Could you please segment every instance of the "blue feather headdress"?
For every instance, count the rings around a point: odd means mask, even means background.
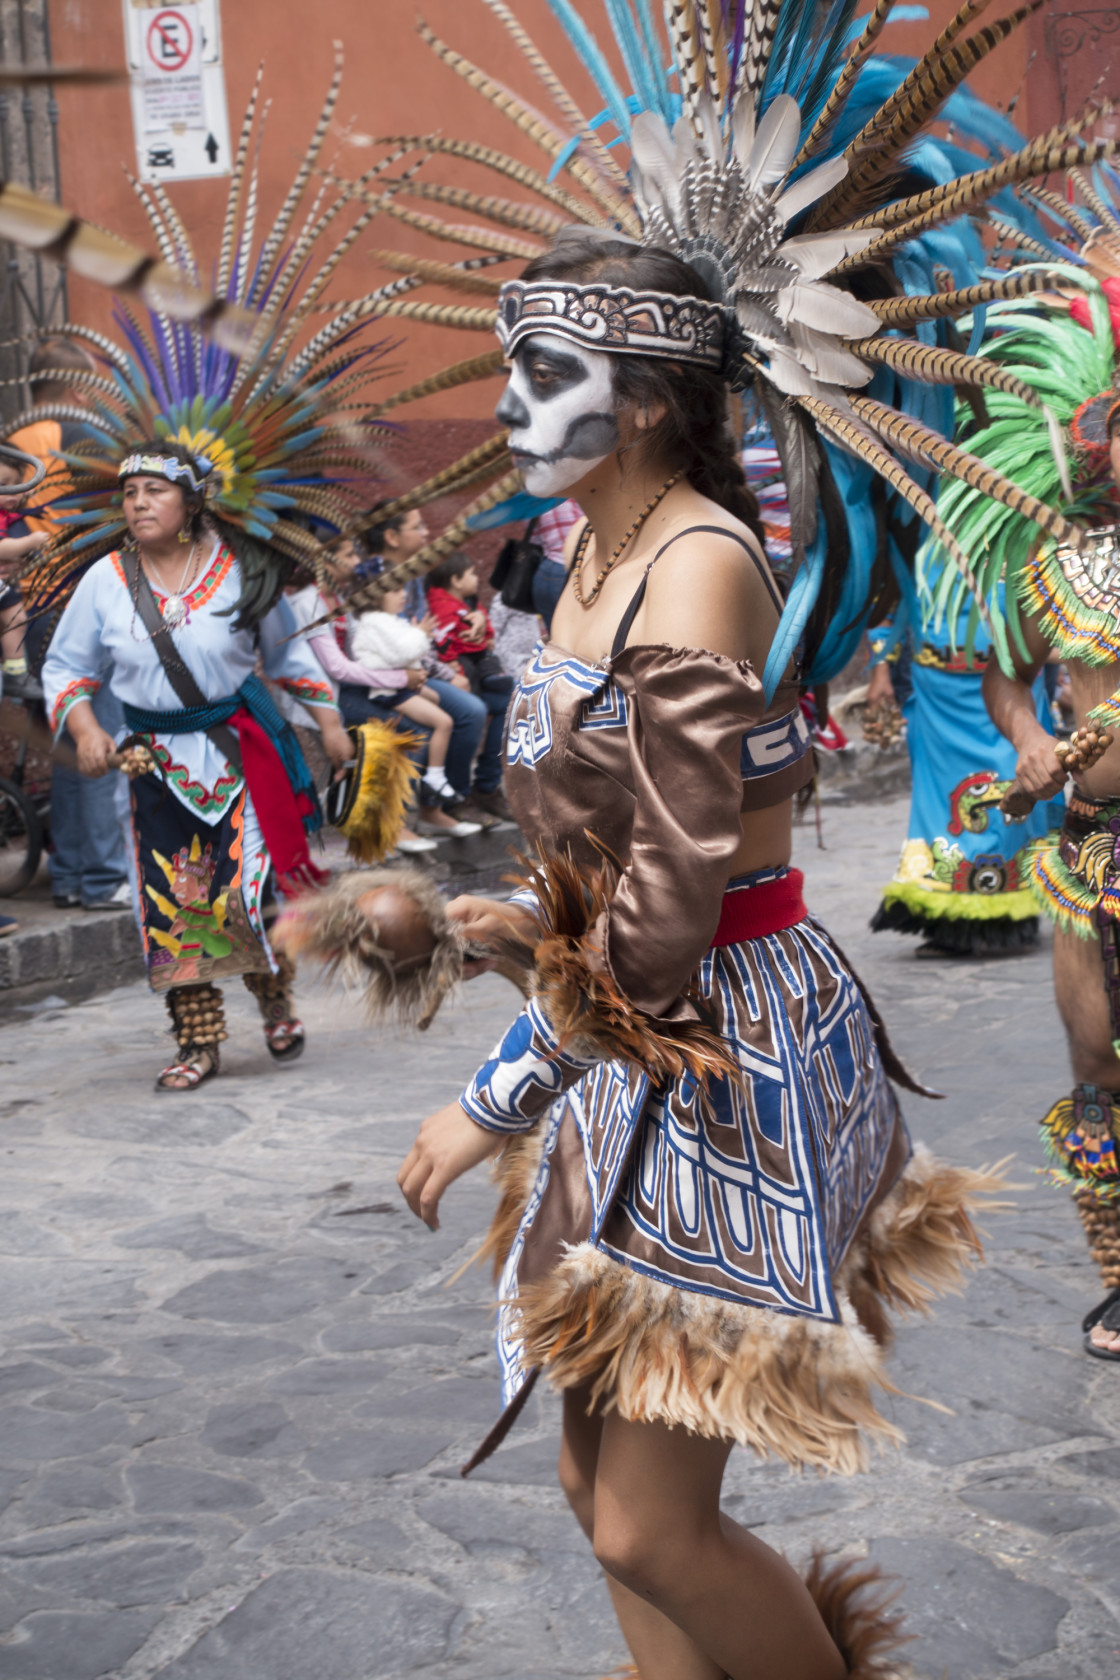
[[[443,136],[392,136],[383,144],[426,165],[444,155],[474,162],[522,188],[522,198],[485,195],[407,171],[372,193],[359,182],[350,189],[365,205],[435,237],[510,261],[531,260],[574,223],[597,240],[617,239],[670,249],[692,266],[737,322],[739,368],[781,456],[791,507],[792,576],[789,601],[765,677],[771,689],[810,621],[819,652],[822,623],[860,624],[858,590],[844,561],[866,539],[858,484],[876,481],[940,538],[966,581],[969,561],[940,526],[930,490],[935,470],[967,476],[972,468],[945,437],[949,403],[924,401],[921,388],[990,384],[991,367],[962,347],[934,341],[934,323],[1043,283],[1037,276],[996,278],[977,291],[971,283],[984,256],[974,233],[949,232],[996,200],[1020,239],[1031,238],[1030,212],[1009,198],[1009,189],[1069,162],[1092,163],[1111,154],[1115,141],[1081,142],[1069,126],[1023,146],[994,114],[983,122],[959,84],[1041,1],[969,34],[984,0],[968,0],[921,61],[884,67],[874,55],[895,0],[879,0],[857,33],[854,0],[665,0],[663,33],[648,0],[601,0],[616,53],[608,57],[587,20],[587,0],[548,0],[604,106],[588,118],[504,0],[481,0],[506,28],[557,109],[552,121],[420,24],[420,35],[437,57],[505,115],[544,154],[540,170],[492,148]],[[976,129],[979,153],[945,143],[934,154],[926,148],[929,125],[952,105],[956,125]],[[495,310],[431,305],[431,316],[478,332],[494,326]],[[434,376],[445,386],[498,372],[477,358]],[[467,283],[446,265],[426,263],[428,278],[453,287]],[[938,280],[917,293],[918,276],[936,266],[954,277],[947,293]],[[1015,485],[989,474],[985,493],[1013,500]],[[441,202],[475,218],[451,222],[428,212]],[[1052,509],[1036,510],[1047,530],[1069,529]],[[437,558],[443,541],[409,563],[411,573]],[[389,265],[407,270],[408,253],[382,252]],[[509,456],[494,454],[491,476],[509,472]],[[471,276],[472,289],[498,289],[498,281]],[[860,472],[839,469],[837,450],[854,460]],[[973,245],[968,265],[957,261],[963,240]],[[421,380],[405,396],[434,388]]]

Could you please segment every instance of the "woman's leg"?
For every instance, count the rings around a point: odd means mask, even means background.
[[[606,1573],[616,1613],[643,1680],[845,1680],[848,1670],[800,1576],[783,1558],[721,1512],[718,1499],[730,1446],[656,1423],[631,1424],[613,1414],[588,1416],[586,1390],[571,1390],[564,1395],[564,1435],[559,1467],[560,1482]]]
[[[662,1674],[676,1680],[725,1680],[723,1669],[702,1653],[688,1637],[657,1608],[608,1574],[605,1579],[622,1632],[639,1667],[641,1680],[660,1680]],[[586,1389],[565,1391],[563,1436],[558,1474],[564,1492],[590,1543],[595,1541],[595,1487],[603,1422],[600,1413],[589,1413]]]

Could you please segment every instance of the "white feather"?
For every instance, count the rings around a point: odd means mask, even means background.
[[[787,174],[800,142],[801,117],[797,102],[789,95],[781,94],[772,101],[758,128],[748,160],[749,186],[752,190],[778,182]]]
[[[673,143],[666,125],[659,114],[643,111],[632,122],[630,143],[632,156],[637,168],[643,194],[650,208],[658,204],[671,221],[676,222],[680,214],[680,188]]]
[[[820,281],[798,281],[785,288],[775,299],[775,308],[780,318],[790,324],[797,322],[818,332],[829,333],[839,337],[865,337],[879,332],[879,320],[868,307],[847,293]]]
[[[710,95],[704,93],[697,102],[696,115],[698,119],[705,150],[711,161],[720,163],[724,160],[726,149],[720,127],[718,112]]]
[[[1049,406],[1044,405],[1044,409],[1051,447],[1064,495],[1067,501],[1072,502],[1074,493],[1063,429],[1056,416]]]
[[[732,133],[733,155],[745,172],[748,168],[751,149],[755,136],[755,102],[753,94],[744,93],[737,100],[732,118]]]
[[[788,222],[803,210],[830,191],[847,176],[849,168],[847,159],[842,156],[824,162],[804,176],[775,200],[775,209],[784,222]]]
[[[846,256],[861,251],[876,235],[876,228],[859,231],[801,235],[783,242],[773,255],[793,263],[807,280],[815,280],[832,271]]]
[[[817,383],[796,355],[776,345],[769,351],[768,372],[773,384],[787,396],[821,395]]]
[[[834,338],[793,321],[791,328],[795,352],[805,369],[819,380],[848,387],[862,387],[871,381],[874,371],[848,352],[839,347]]]

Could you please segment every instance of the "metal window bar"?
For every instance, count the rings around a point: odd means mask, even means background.
[[[38,331],[62,325],[67,318],[66,272],[53,262],[0,241],[0,379],[7,381],[23,377]],[[0,174],[58,202],[60,194],[57,103],[51,86],[20,91],[0,88]],[[0,0],[0,62],[30,67],[51,64],[48,0]],[[27,385],[7,384],[0,387],[0,421],[9,422],[34,398]]]

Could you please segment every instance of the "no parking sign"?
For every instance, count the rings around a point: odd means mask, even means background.
[[[197,20],[192,23],[192,14],[197,14],[197,5],[180,8],[163,8],[153,13],[145,31],[143,69],[143,90],[146,129],[157,131],[177,126],[202,127],[205,121],[202,87],[200,43]]]
[[[218,0],[177,0],[171,4],[159,4],[157,0],[123,0],[131,71],[133,113],[140,175],[145,180],[169,180],[228,174],[230,165],[229,136],[221,52]]]

